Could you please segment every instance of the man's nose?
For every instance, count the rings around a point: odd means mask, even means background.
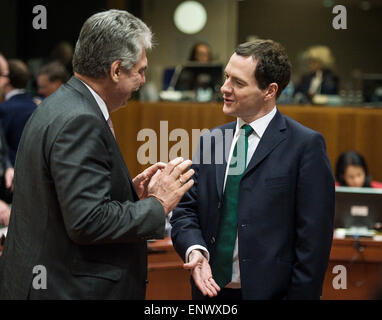
[[[222,91],[220,92],[224,94],[227,93],[231,93],[232,91],[232,89],[229,83],[228,78],[224,83],[220,90]]]

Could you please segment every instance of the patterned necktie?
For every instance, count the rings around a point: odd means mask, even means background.
[[[232,273],[233,255],[237,232],[237,211],[240,182],[245,170],[247,160],[248,138],[253,131],[253,129],[247,124],[243,126],[233,152],[229,167],[223,198],[223,202],[219,232],[217,237],[215,253],[211,260],[211,266],[214,279],[221,288],[223,288],[232,280]]]
[[[114,137],[115,138],[116,138],[113,125],[111,118],[110,116],[108,120],[107,121],[107,122]]]

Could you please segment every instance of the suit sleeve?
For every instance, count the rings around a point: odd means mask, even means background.
[[[199,222],[198,205],[198,201],[199,197],[198,192],[198,180],[200,172],[200,156],[202,148],[202,140],[200,138],[196,153],[193,158],[193,164],[190,168],[194,169],[195,173],[192,179],[194,179],[194,184],[183,197],[176,208],[173,211],[170,222],[172,227],[171,234],[172,241],[175,249],[182,259],[185,261],[188,248],[195,245],[207,248],[206,244],[201,231]]]
[[[155,198],[149,198],[135,202],[126,201],[120,202],[111,199],[110,191],[112,187],[111,174],[112,169],[111,150],[107,142],[107,133],[101,119],[91,115],[80,115],[68,121],[57,136],[49,155],[50,170],[54,181],[58,199],[64,222],[69,237],[78,244],[87,244],[125,242],[154,238],[162,238],[164,234],[165,220],[164,210],[160,203]]]
[[[313,133],[304,148],[299,168],[297,189],[296,210],[296,230],[295,251],[296,261],[293,267],[293,271],[291,283],[289,287],[287,299],[319,299],[322,291],[322,285],[328,264],[333,235],[334,203],[334,179],[329,160],[327,156],[324,138],[319,133]]]

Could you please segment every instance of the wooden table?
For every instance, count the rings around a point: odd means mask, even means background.
[[[374,299],[376,294],[377,289],[381,289],[382,281],[382,242],[373,240],[368,238],[361,238],[357,240],[349,238],[344,239],[334,239],[333,241],[329,265],[326,274],[323,289],[323,294],[322,298],[325,300],[363,300]],[[333,286],[333,279],[340,273],[333,273],[333,268],[338,265],[342,265],[346,268],[347,278],[347,289],[335,289]]]
[[[157,240],[148,244],[148,282],[146,294],[146,299],[151,300],[191,300],[190,272],[184,269],[183,268],[183,262],[174,249],[170,238],[166,238],[163,240]]]
[[[364,237],[359,240],[349,239],[334,239],[330,256],[330,262],[325,277],[322,296],[322,300],[364,300],[373,299],[377,290],[382,284],[382,242],[371,240]],[[149,243],[150,252],[148,256],[148,277],[149,281],[147,289],[147,299],[154,300],[164,300],[191,299],[189,277],[189,272],[183,269],[183,262],[174,250],[170,239],[167,239]],[[347,271],[347,288],[336,290],[333,286],[333,280],[338,274],[333,273],[333,268],[338,265],[343,265]]]

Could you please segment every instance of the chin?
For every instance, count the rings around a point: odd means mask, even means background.
[[[223,108],[223,112],[224,114],[230,116],[234,116],[235,118],[236,114],[233,108],[231,107],[229,107],[224,104]]]

